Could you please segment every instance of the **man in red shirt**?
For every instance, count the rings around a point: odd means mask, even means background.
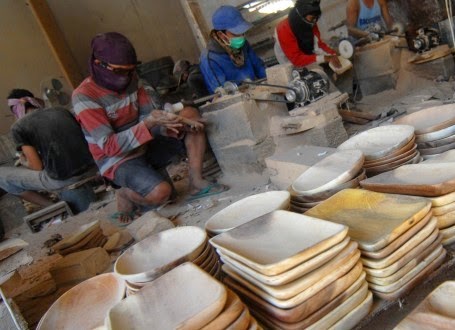
[[[196,109],[187,107],[180,112],[180,116],[157,109],[163,109],[158,99],[152,98],[138,82],[135,72],[137,61],[135,49],[126,37],[116,32],[111,32],[98,35],[92,40],[92,52],[90,60],[90,77],[86,78],[73,93],[72,101],[77,120],[81,125],[91,153],[102,175],[121,188],[116,193],[120,222],[127,223],[131,221],[138,206],[156,206],[164,203],[169,199],[172,189],[169,183],[164,180],[156,169],[166,167],[171,157],[186,151],[189,160],[190,194],[194,197],[203,197],[226,190],[225,186],[208,182],[202,178],[202,164],[206,146],[206,139],[200,115]],[[185,126],[183,117],[198,122],[194,127]]]
[[[317,22],[321,14],[320,4],[320,0],[297,0],[294,7],[290,11],[288,17],[277,25],[276,32],[275,54],[278,60],[281,64],[290,62],[297,67],[303,67],[315,63],[319,64],[324,63],[332,63],[336,68],[341,66],[335,51],[322,41]]]

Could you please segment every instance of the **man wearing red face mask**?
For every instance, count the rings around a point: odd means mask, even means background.
[[[157,206],[167,201],[171,194],[172,188],[156,170],[167,165],[171,157],[186,151],[189,159],[190,193],[194,198],[207,196],[224,191],[228,188],[219,184],[212,184],[202,178],[202,163],[206,145],[206,140],[200,116],[196,109],[188,107],[181,111],[180,116],[160,110],[162,106],[159,100],[152,98],[143,87],[139,86],[135,71],[137,60],[135,49],[126,37],[115,32],[97,35],[92,41],[92,53],[90,59],[90,77],[86,78],[74,92],[72,100],[76,118],[80,122],[91,152],[102,175],[121,188],[116,191],[118,214],[121,223],[129,223],[133,218],[139,206]],[[191,129],[183,123],[183,116],[199,123]]]

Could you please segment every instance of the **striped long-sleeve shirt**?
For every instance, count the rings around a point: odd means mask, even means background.
[[[151,111],[156,108],[156,104],[143,88],[134,83],[130,84],[126,91],[120,94],[98,86],[90,77],[85,79],[77,89],[73,92],[72,101],[76,118],[81,125],[91,153],[102,175],[113,180],[115,171],[122,162],[140,156],[143,152],[141,146],[153,139],[152,134],[142,121]]]

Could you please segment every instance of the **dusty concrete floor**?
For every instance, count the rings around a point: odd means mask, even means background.
[[[0,263],[0,278],[7,273],[9,268],[14,269],[17,263],[26,263],[44,256],[49,251],[42,244],[53,235],[58,233],[64,236],[70,233],[83,224],[100,219],[105,226],[109,228],[109,216],[116,211],[114,192],[106,192],[101,197],[99,202],[90,210],[45,229],[37,233],[31,233],[27,226],[22,221],[25,211],[19,200],[13,196],[7,195],[0,198],[0,216],[5,226],[7,237],[17,237],[27,241],[30,245],[16,256],[17,261],[7,265]],[[453,99],[454,89],[454,81],[438,82],[420,78],[407,70],[402,70],[397,89],[362,98],[354,105],[358,110],[377,113],[393,108],[409,113],[430,106],[449,102]],[[193,225],[203,228],[206,221],[214,214],[228,205],[244,197],[260,192],[276,189],[273,185],[252,180],[238,180],[231,178],[221,178],[220,181],[230,186],[230,190],[218,195],[191,202],[185,202],[184,197],[188,180],[184,179],[174,183],[180,196],[176,203],[160,208],[159,211],[164,217],[173,218],[176,225]],[[455,268],[454,263],[455,247],[449,247],[446,263],[402,300],[391,303],[377,300],[372,314],[359,325],[357,329],[391,329],[415,307],[428,293],[445,280],[455,280]],[[381,123],[372,123],[365,125],[346,124],[347,134],[352,135]],[[177,171],[185,171],[185,165],[180,165]]]

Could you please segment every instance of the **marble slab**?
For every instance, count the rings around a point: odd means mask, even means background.
[[[347,227],[342,225],[286,211],[275,211],[210,239],[210,243],[225,254],[234,258],[261,273],[267,275],[276,275],[284,272],[294,267],[341,242],[347,235]]]
[[[207,236],[204,230],[193,226],[184,226],[173,228],[148,237],[127,249],[117,260],[114,266],[114,272],[127,281],[142,282],[150,281],[186,261],[191,261],[198,257],[205,247]]]
[[[444,163],[446,162],[451,163],[455,162],[455,150],[452,150],[445,152],[440,155],[433,157],[430,159],[424,161],[423,163],[427,164],[432,163]]]
[[[359,182],[363,188],[379,192],[434,197],[448,194],[455,191],[455,166],[450,163],[429,164],[423,163],[422,164],[406,165],[392,171],[380,174],[374,177]]]
[[[434,290],[403,320],[393,329],[397,330],[413,330],[436,329],[455,329],[455,281],[446,281],[440,285]]]
[[[332,326],[331,325],[330,330],[336,330],[353,329],[362,319],[368,315],[372,307],[373,303],[373,296],[370,291],[364,301],[340,320]]]
[[[429,223],[411,238],[390,255],[386,257],[381,259],[377,259],[363,258],[361,259],[364,266],[377,269],[381,269],[385,268],[389,266],[398,260],[404,255],[416,247],[434,232],[436,237],[437,233],[437,220],[433,218],[429,222]]]
[[[443,247],[440,243],[434,250],[428,250],[424,251],[416,258],[412,260],[406,264],[396,272],[391,275],[387,277],[375,277],[367,274],[366,278],[367,282],[378,285],[388,285],[392,283],[396,282],[408,273],[427,258],[428,258],[431,253],[436,253],[437,255],[441,252]]]
[[[351,188],[355,188],[359,187],[359,183],[366,178],[366,174],[365,170],[361,170],[355,178],[349,181],[339,185],[336,187],[314,195],[310,196],[303,196],[292,190],[290,186],[291,198],[292,201],[303,202],[320,202],[332,196],[338,192],[342,190]]]
[[[435,148],[445,146],[451,144],[455,142],[455,135],[452,135],[435,141],[431,141],[418,143],[418,148]]]
[[[108,273],[96,276],[85,281],[70,289],[54,302],[39,322],[37,329],[43,330],[48,329],[69,329],[67,330],[93,329],[103,325],[107,312],[124,298],[126,289],[125,282],[113,273]]]
[[[220,252],[219,253],[221,260],[235,269],[237,269],[253,277],[267,285],[276,286],[286,284],[295,280],[316,269],[331,260],[343,250],[348,244],[350,240],[347,236],[343,241],[323,252],[306,261],[283,273],[273,276],[264,275],[256,271],[236,260]]]
[[[196,266],[188,262],[173,269],[144,287],[136,294],[125,299],[110,310],[106,319],[106,325],[108,329],[148,329],[152,323],[155,329],[194,329],[201,328],[208,324],[220,314],[226,304],[227,294],[225,287]]]
[[[432,217],[431,210],[422,220],[418,222],[404,233],[397,238],[382,249],[375,251],[368,251],[362,250],[362,256],[373,259],[383,259],[391,254],[399,248],[406,242],[410,239],[426,225],[427,225]]]
[[[421,255],[426,249],[433,250],[438,248],[441,244],[442,239],[442,235],[438,235],[435,239],[434,233],[431,235],[416,248],[405,255],[393,264],[385,268],[381,269],[375,269],[367,267],[364,267],[364,271],[370,276],[378,277],[382,278],[387,277],[395,273],[401,269],[405,265],[412,261],[416,262],[418,259],[419,263],[422,260]]]
[[[305,213],[307,215],[317,218],[329,220],[333,222],[345,225],[349,227],[349,236],[354,240],[358,242],[360,249],[368,251],[377,251],[385,247],[418,222],[422,220],[431,208],[431,204],[427,199],[419,197],[384,194],[358,189],[347,189],[338,193]]]
[[[407,115],[399,118],[394,121],[394,124],[403,125],[409,125],[415,127],[415,134],[421,134],[430,133],[436,131],[455,125],[455,113],[454,109],[453,104],[448,104],[446,105],[442,105],[440,106],[427,108]]]
[[[308,325],[315,322],[324,316],[336,306],[340,304],[358,290],[365,281],[365,274],[362,270],[361,264],[359,263],[346,274],[301,304],[291,309],[283,309],[275,307],[235,282],[228,279],[227,285],[230,286],[239,293],[244,301],[247,302],[251,309],[259,309],[268,315],[276,319],[286,323],[295,323],[305,320]]]
[[[444,260],[447,252],[443,250],[441,255],[426,267],[411,280],[398,290],[390,293],[385,293],[372,290],[374,294],[378,297],[382,299],[389,300],[396,300],[404,295],[417,285],[425,280],[428,276],[430,274],[442,264]]]
[[[410,141],[414,138],[414,127],[407,125],[390,125],[388,126],[382,126],[370,129],[360,133],[352,137],[343,143],[337,148],[340,150],[358,150],[362,151],[365,157],[365,160],[375,160],[386,156],[406,145]]]
[[[292,189],[300,195],[306,195],[310,196],[334,188],[340,184],[350,181],[361,169],[364,161],[364,157],[361,151],[357,150],[347,150],[343,151],[339,151],[328,156],[311,167],[300,175],[292,184]]]
[[[416,142],[419,143],[434,141],[439,140],[446,138],[455,134],[455,125],[440,130],[428,133],[420,134],[416,134]]]
[[[445,252],[441,246],[434,251],[415,267],[410,270],[395,282],[385,283],[380,285],[373,283],[369,283],[369,288],[378,292],[390,293],[398,290],[411,280],[425,268],[435,260],[443,254],[445,254]]]
[[[270,212],[282,209],[286,209],[289,207],[290,199],[290,193],[286,191],[270,191],[264,193],[253,195],[240,200],[230,205],[214,215],[206,222],[205,228],[209,233],[218,234],[236,227]]]
[[[359,260],[352,257],[356,256],[360,257],[360,253],[357,249],[357,243],[352,242],[336,256],[320,267],[287,284],[276,286],[270,286],[265,284],[253,277],[227,264],[223,264],[222,268],[225,273],[237,280],[240,277],[277,299],[285,300],[294,297],[315,284],[323,278],[330,276],[330,274],[343,265],[351,263],[351,268]]]
[[[358,261],[360,253],[358,253],[351,257],[348,261],[330,274],[303,291],[288,299],[278,299],[254,285],[252,283],[235,273],[230,273],[229,276],[246,288],[253,292],[260,297],[276,307],[283,308],[292,308],[302,303],[319,292],[324,288],[350,271],[355,265],[361,263]],[[222,269],[224,270],[225,264]]]

